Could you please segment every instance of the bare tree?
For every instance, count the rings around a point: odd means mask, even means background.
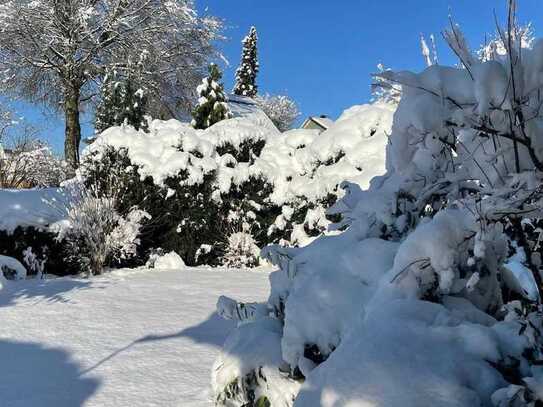
[[[171,116],[180,108],[187,111],[193,90],[201,77],[201,71],[214,51],[213,42],[220,37],[221,22],[211,17],[198,18],[192,0],[0,0],[0,14],[2,18],[0,29],[0,71],[4,76],[2,83],[8,93],[64,111],[65,118],[65,157],[72,167],[78,167],[81,135],[79,112],[83,103],[92,99],[97,94],[97,85],[108,66],[121,71],[145,59],[145,84],[156,109]]]
[[[261,108],[281,132],[291,129],[293,124],[300,114],[298,107],[295,102],[286,96],[282,95],[272,95],[266,94],[263,96],[256,96],[256,101]]]

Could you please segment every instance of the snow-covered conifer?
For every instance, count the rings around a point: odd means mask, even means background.
[[[259,261],[259,256],[260,250],[256,243],[254,238],[249,231],[239,231],[231,234],[227,239],[225,252],[222,258],[222,264],[228,267],[237,268],[250,268],[258,265]]]
[[[123,79],[116,70],[111,70],[105,75],[101,90],[101,100],[96,112],[95,123],[95,129],[96,133],[100,133],[110,127],[124,124],[133,126],[137,130],[148,131],[148,126],[146,117],[147,111],[147,95],[141,82],[140,67],[134,68],[130,63],[126,75]]]
[[[121,103],[121,83],[119,80],[117,70],[108,70],[102,82],[100,99],[99,104],[96,109],[95,118],[95,132],[100,133],[110,127],[115,126],[120,124],[120,116],[119,107]]]
[[[209,64],[209,76],[203,79],[201,84],[197,87],[198,99],[197,105],[193,111],[193,119],[191,123],[194,128],[199,129],[205,129],[222,120],[230,118],[232,116],[227,104],[222,83],[220,81],[222,77],[222,73],[216,64]]]
[[[239,67],[236,72],[236,83],[233,91],[235,95],[254,97],[257,95],[256,77],[259,70],[259,66],[257,52],[257,42],[258,40],[256,28],[252,26],[249,33],[242,41],[243,46],[241,62]]]

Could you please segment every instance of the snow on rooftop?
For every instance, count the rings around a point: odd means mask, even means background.
[[[250,117],[253,121],[257,121],[262,126],[270,128],[275,126],[269,118],[260,107],[255,100],[249,97],[232,94],[228,94],[227,97],[228,106],[234,118],[245,118]]]
[[[327,117],[317,116],[311,116],[307,119],[306,119],[302,125],[302,128],[305,128],[310,122],[314,122],[324,130],[326,130],[332,126],[334,122],[333,120]]]

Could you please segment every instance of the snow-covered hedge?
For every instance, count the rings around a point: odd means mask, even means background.
[[[104,131],[84,153],[82,173],[87,183],[100,185],[104,179],[115,178],[122,213],[135,205],[151,214],[151,219],[142,230],[142,259],[152,247],[177,252],[188,264],[226,262],[225,256],[231,256],[243,246],[251,253],[237,253],[237,264],[241,258],[254,263],[254,245],[262,247],[271,242],[304,245],[323,232],[330,223],[323,211],[343,192],[337,187],[345,178],[365,185],[372,176],[384,173],[384,150],[391,124],[394,106],[377,103],[372,105],[356,106],[346,111],[329,130],[321,134],[310,130],[293,130],[280,134],[267,118],[255,114],[221,121],[205,130],[196,130],[187,124],[175,120],[150,122],[149,133],[139,132],[128,126],[114,127]],[[241,232],[249,234],[254,243],[246,244],[233,248],[233,243]]]
[[[57,240],[56,232],[49,230],[49,226],[61,220],[64,215],[49,202],[63,203],[65,197],[61,189],[55,188],[45,188],[43,189],[12,190],[0,189],[0,255],[10,256],[25,264],[26,253],[32,252],[36,261],[41,263],[45,272],[60,275],[74,274],[79,272],[76,267],[67,260],[63,242]],[[28,267],[29,274],[39,274],[39,269]]]
[[[342,218],[334,227],[346,230],[336,236],[321,236],[303,248],[268,246],[262,254],[280,268],[270,276],[271,294],[266,304],[234,304],[221,298],[218,305],[219,315],[236,315],[241,323],[228,339],[212,374],[217,406],[254,406],[259,405],[308,407],[417,406],[537,406],[543,402],[541,279],[543,248],[541,238],[543,160],[541,97],[543,82],[543,39],[526,48],[521,29],[504,30],[484,59],[470,51],[458,26],[453,26],[444,36],[464,65],[460,68],[433,65],[421,73],[384,71],[381,75],[389,82],[401,84],[403,93],[394,120],[386,155],[386,174],[368,181],[362,172],[357,180],[341,184],[347,193],[327,211]],[[338,120],[335,140],[355,140]],[[359,158],[362,165],[367,162],[358,150],[348,161]],[[316,135],[312,146],[322,141]],[[318,191],[321,184],[307,187]]]

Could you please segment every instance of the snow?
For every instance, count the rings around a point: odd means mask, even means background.
[[[543,389],[541,332],[543,327],[537,280],[541,266],[541,194],[542,162],[540,95],[535,91],[541,83],[543,48],[537,41],[527,49],[518,35],[504,57],[497,53],[487,60],[472,53],[459,27],[454,24],[443,35],[461,61],[456,68],[437,65],[426,42],[421,45],[429,67],[420,73],[383,71],[379,75],[383,81],[402,86],[397,109],[377,103],[349,108],[328,130],[319,135],[294,130],[269,141],[255,165],[272,166],[278,157],[282,165],[275,167],[274,200],[289,204],[290,188],[305,196],[318,197],[341,177],[339,200],[327,211],[343,218],[331,227],[337,234],[319,236],[304,247],[267,246],[261,255],[280,268],[270,275],[271,292],[267,302],[258,306],[268,310],[268,317],[252,312],[230,336],[213,376],[215,395],[221,406],[244,406],[247,391],[275,400],[281,393],[290,396],[279,404],[297,407],[323,407],[528,406],[541,404]],[[273,369],[262,370],[262,382],[240,378],[261,364],[286,374],[280,379],[273,378]],[[234,315],[244,304],[222,301],[223,315]],[[284,324],[282,332],[268,327],[270,315]],[[286,227],[288,210],[278,217],[273,227]],[[301,389],[293,389],[287,378],[297,379]],[[386,148],[386,159],[370,152]],[[237,393],[228,387],[228,380],[239,384]],[[394,112],[392,123],[388,122],[387,108]],[[271,352],[254,352],[264,344]],[[281,359],[274,356],[280,342]],[[515,95],[510,84],[515,77]],[[313,160],[327,164],[312,166]],[[288,174],[289,183],[279,180]]]
[[[182,258],[176,253],[172,251],[166,254],[155,259],[154,264],[154,268],[159,269],[180,269],[186,266]]]
[[[365,189],[373,177],[386,172],[385,152],[387,147],[395,105],[379,102],[349,108],[325,131],[320,134],[315,130],[296,129],[280,133],[259,109],[248,114],[221,121],[204,130],[195,130],[190,125],[174,120],[165,121],[155,120],[150,123],[150,133],[139,132],[128,126],[113,127],[103,132],[83,153],[84,156],[98,161],[108,146],[118,150],[126,150],[132,163],[137,166],[141,178],[152,177],[154,183],[163,187],[166,179],[186,170],[188,176],[184,183],[191,185],[203,183],[205,175],[215,171],[215,186],[222,195],[252,178],[262,177],[274,187],[269,200],[279,206],[291,204],[295,206],[300,200],[319,204],[330,195],[341,196],[338,185],[345,180],[357,183]],[[245,142],[265,142],[264,146],[258,157],[253,157],[254,162],[237,162],[230,153],[220,154],[220,147],[227,145],[238,148]],[[235,96],[236,105],[253,106],[254,102],[245,102],[244,97]],[[297,242],[308,241],[302,229],[296,232]],[[315,218],[320,218],[321,226],[325,221],[324,217],[315,214]],[[282,226],[279,219],[276,226]]]
[[[249,301],[262,301],[267,294],[268,271],[264,270],[231,272],[225,269],[183,269],[173,270],[120,270],[92,279],[64,278],[45,280],[7,281],[4,290],[0,292],[0,361],[2,406],[11,407],[70,407],[82,405],[89,407],[210,406],[209,378],[213,361],[234,323],[222,320],[214,312],[217,298],[222,292]]]
[[[26,227],[30,226],[37,227],[44,227],[52,224],[62,219],[63,214],[55,208],[55,206],[47,203],[56,200],[62,201],[65,198],[60,189],[52,188],[47,188],[43,189],[34,189],[18,190],[0,189],[0,230],[12,231],[18,226]]]
[[[12,274],[11,279],[14,280],[23,280],[26,278],[27,272],[26,268],[16,259],[8,256],[0,255],[0,290],[2,290],[6,281],[6,275]]]
[[[415,407],[438,406],[447,407],[489,405],[477,395],[483,393],[488,401],[493,390],[504,384],[502,377],[482,358],[474,357],[479,349],[465,349],[470,342],[488,352],[486,346],[493,350],[491,333],[477,331],[476,327],[457,325],[444,308],[436,303],[396,300],[384,306],[381,302],[382,311],[376,308],[354,328],[351,334],[326,363],[326,369],[318,369],[303,386],[295,403],[295,407],[309,407],[318,405],[328,407],[339,405],[356,407],[377,406],[398,406]],[[491,360],[495,359],[496,354],[487,354]]]

